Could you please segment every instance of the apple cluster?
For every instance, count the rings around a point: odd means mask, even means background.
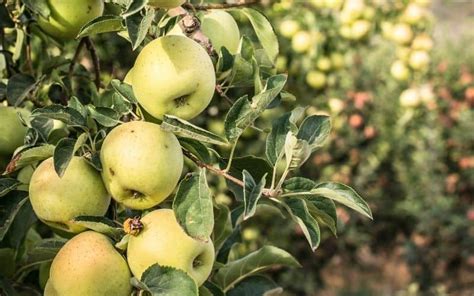
[[[216,256],[211,238],[196,239],[188,235],[177,221],[173,210],[164,208],[155,209],[175,191],[183,171],[183,154],[179,141],[173,133],[163,130],[158,123],[166,114],[189,120],[200,114],[210,103],[216,87],[216,75],[211,57],[201,44],[186,36],[178,24],[169,33],[150,42],[142,49],[124,80],[131,87],[144,115],[150,122],[142,120],[123,123],[112,129],[104,139],[100,152],[101,173],[92,167],[84,157],[73,156],[63,174],[58,176],[53,156],[45,160],[35,168],[29,167],[31,178],[26,177],[31,205],[37,217],[59,235],[72,238],[61,249],[53,260],[45,288],[45,296],[66,295],[130,295],[132,288],[130,281],[132,275],[139,279],[148,268],[155,264],[176,268],[186,272],[200,287],[210,274]],[[50,11],[49,17],[39,16],[37,20],[40,28],[47,34],[59,41],[73,40],[85,24],[103,14],[104,4],[102,0],[72,1],[47,0]],[[137,228],[131,231],[125,258],[114,246],[109,238],[103,234],[89,230],[73,221],[78,216],[105,216],[113,200],[124,210],[146,211],[143,218],[131,221]],[[228,12],[218,10],[205,12],[201,20],[201,29],[217,52],[224,46],[230,53],[237,53],[240,45],[240,33],[236,22]],[[17,148],[23,145],[27,129],[22,122],[27,121],[30,114],[28,110],[2,106],[0,110],[0,158],[2,171]],[[183,4],[185,0],[152,0],[147,4],[161,10],[173,8]]]

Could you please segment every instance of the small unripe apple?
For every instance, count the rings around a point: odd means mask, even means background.
[[[337,70],[344,68],[345,64],[345,59],[343,54],[337,52],[333,52],[330,56],[331,62],[332,67]]]
[[[177,185],[183,169],[183,156],[180,144],[174,134],[163,130],[157,124],[141,121],[133,121],[116,126],[106,137],[101,148],[100,157],[102,165],[102,178],[107,189],[114,199],[129,208],[136,209],[147,209],[159,204],[171,194]]]
[[[315,89],[319,89],[323,88],[326,84],[327,81],[326,76],[324,73],[316,70],[311,70],[313,71],[308,72],[306,76],[306,81],[309,86]]]
[[[291,38],[300,30],[300,26],[298,22],[295,20],[287,19],[289,20],[286,20],[282,21],[279,27],[279,32],[280,30],[281,35],[287,38]]]
[[[20,115],[23,119],[27,120],[30,114],[30,112],[25,109],[19,108],[0,106],[0,156],[5,156],[3,157],[11,156],[17,148],[23,145],[27,129],[22,123],[20,119]]]
[[[330,109],[332,113],[336,114],[342,111],[344,107],[344,103],[341,99],[337,98],[331,98],[328,100],[328,104]]]
[[[104,8],[103,0],[47,0],[46,2],[50,10],[50,15],[48,19],[41,16],[38,17],[38,23],[41,29],[53,37],[62,40],[69,40],[75,38],[83,26],[92,20],[102,15]]]
[[[410,70],[409,69],[405,64],[404,62],[400,60],[396,60],[392,65],[390,69],[390,72],[392,76],[396,79],[401,81],[405,81],[409,78],[410,74]]]
[[[213,63],[206,51],[198,43],[187,37],[174,35],[168,35],[157,39],[147,44],[142,50],[138,56],[133,67],[133,71],[131,75],[133,91],[138,101],[148,113],[161,120],[164,114],[174,115],[186,120],[192,119],[200,113],[209,105],[215,91],[216,80]]]
[[[373,20],[374,16],[375,16],[376,12],[374,8],[370,6],[366,6],[363,12],[363,17],[364,19],[369,21]]]
[[[416,70],[421,70],[426,69],[429,65],[430,61],[430,57],[428,53],[426,51],[418,50],[417,50],[412,52],[409,59],[409,63],[410,67]]]
[[[148,0],[148,5],[156,8],[160,8],[169,9],[174,8],[180,6],[186,2],[186,0]]]
[[[298,53],[303,53],[308,51],[313,45],[313,41],[312,37],[310,33],[306,31],[299,31],[293,36],[291,45],[293,50]]]
[[[413,32],[411,28],[408,24],[404,23],[398,23],[393,26],[393,27],[391,31],[391,39],[397,43],[402,45],[408,43],[412,40],[413,36]]]
[[[409,88],[409,89],[404,90],[399,97],[400,105],[404,107],[417,107],[421,102],[420,94],[419,93],[418,89],[413,88]]]
[[[326,72],[330,70],[331,68],[331,62],[330,58],[326,57],[323,56],[323,57],[318,58],[316,62],[316,67],[320,70],[324,72]]]
[[[348,0],[346,1],[345,1],[343,9],[340,15],[340,19],[342,23],[351,23],[363,15],[364,10],[366,6],[363,0]]]
[[[117,252],[109,238],[102,234],[91,231],[87,231],[77,235],[70,240],[59,250],[52,263],[50,270],[50,275],[45,288],[44,296],[103,296],[107,295],[122,296],[129,296],[133,290],[130,281],[131,275],[125,259]]]
[[[55,171],[52,157],[42,162],[35,170],[31,178],[29,186],[30,200],[34,211],[40,220],[53,228],[68,232],[77,233],[86,229],[75,224],[71,220],[78,216],[104,216],[110,203],[110,198],[103,184],[99,173],[82,158],[75,156],[71,160],[63,176],[59,177]]]
[[[420,34],[415,37],[412,42],[412,48],[415,50],[419,50],[430,51],[433,47],[433,41],[431,37],[427,34]]]
[[[275,63],[275,67],[276,67],[278,73],[281,73],[286,71],[287,70],[287,66],[288,60],[286,57],[287,56],[279,55],[276,59]]]
[[[164,266],[168,266],[183,270],[191,276],[199,286],[205,282],[211,273],[214,262],[215,254],[213,243],[210,237],[205,241],[195,239],[187,235],[177,221],[173,210],[169,209],[161,209],[150,212],[141,219],[144,228],[135,236],[131,235],[128,243],[127,254],[128,263],[132,272],[135,277],[140,278],[145,270],[152,265],[157,264]]]

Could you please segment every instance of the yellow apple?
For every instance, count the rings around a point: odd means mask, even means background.
[[[409,78],[410,74],[410,71],[404,62],[400,60],[396,60],[392,65],[390,69],[390,72],[392,76],[396,79],[401,81],[405,81]]]
[[[210,39],[211,43],[216,51],[220,52],[221,47],[225,47],[231,54],[235,54],[238,52],[240,41],[240,33],[239,28],[236,22],[232,16],[228,12],[221,10],[211,10],[210,12],[204,15],[201,21],[201,29],[204,34]]]
[[[133,91],[138,101],[146,111],[156,118],[161,119],[165,113],[188,120],[193,118],[203,111],[209,104],[214,94],[216,79],[213,64],[208,54],[198,43],[187,37],[174,35],[168,35],[157,39],[151,42],[144,47],[136,59],[131,76]]]
[[[214,261],[215,255],[213,243],[211,239],[204,241],[197,240],[187,235],[177,221],[173,211],[169,209],[161,209],[150,212],[141,219],[143,225],[143,229],[137,236],[130,236],[127,251],[127,255],[128,263],[132,272],[135,277],[140,278],[143,272],[149,267],[154,264],[158,264],[162,266],[170,266],[185,271],[196,281],[197,285],[202,285],[210,275]]]
[[[345,60],[344,56],[340,53],[336,52],[332,52],[334,53],[331,53],[330,58],[332,67],[337,70],[344,68],[345,64]]]
[[[391,39],[397,43],[402,45],[408,43],[412,40],[413,36],[413,32],[411,28],[408,24],[404,23],[396,23],[391,30]]]
[[[6,157],[11,156],[17,148],[23,145],[27,129],[22,123],[20,119],[20,116],[26,120],[28,119],[30,112],[25,109],[19,108],[0,106],[0,156]]]
[[[104,8],[104,4],[102,0],[46,0],[47,3],[50,10],[50,15],[48,19],[41,16],[38,17],[38,23],[42,30],[54,37],[60,40],[67,40],[74,39],[85,24],[94,19],[102,15]]]
[[[149,5],[156,8],[162,8],[167,9],[174,8],[180,6],[186,2],[186,0],[148,0],[148,5]]]
[[[350,36],[352,40],[359,40],[366,36],[370,30],[372,25],[370,21],[364,20],[357,20],[351,24],[351,32]]]
[[[326,76],[324,73],[316,70],[311,70],[313,71],[308,72],[306,76],[306,81],[309,86],[315,89],[319,89],[323,88],[326,84],[327,81]]]
[[[293,36],[291,44],[293,50],[298,53],[302,53],[306,52],[311,48],[313,44],[313,40],[311,35],[309,32],[305,31],[299,31]]]
[[[283,20],[280,25],[279,28],[279,30],[282,36],[287,38],[291,38],[300,30],[300,26],[298,22],[295,20],[290,19],[286,20]]]
[[[102,166],[102,176],[105,186],[113,198],[127,207],[134,209],[147,209],[159,204],[173,192],[180,178],[183,168],[183,156],[180,144],[174,134],[165,131],[157,124],[141,121],[133,121],[121,125],[113,129],[106,137],[103,143],[100,155]]]
[[[410,3],[408,5],[403,13],[402,18],[404,21],[410,24],[415,25],[421,21],[426,15],[426,9],[421,6],[415,3]]]
[[[320,70],[324,72],[326,72],[330,70],[331,68],[331,59],[327,57],[323,56],[323,57],[318,58],[316,62],[316,67]]]
[[[53,260],[50,270],[50,275],[45,290],[45,296],[103,296],[107,295],[114,296],[129,296],[132,291],[132,287],[130,283],[131,274],[126,261],[114,247],[112,243],[105,235],[91,231],[86,231],[74,237],[63,246]]]
[[[431,37],[427,34],[420,34],[413,39],[412,44],[412,48],[415,50],[419,50],[430,51],[433,47],[433,41]]]
[[[416,70],[422,70],[426,69],[429,65],[430,61],[430,57],[428,53],[425,51],[420,50],[416,50],[411,53],[409,60],[409,63],[410,67]]]
[[[404,107],[414,107],[418,106],[421,102],[420,94],[419,93],[418,89],[414,88],[411,88],[404,90],[399,97],[400,105]]]
[[[31,178],[29,186],[30,200],[34,211],[40,220],[53,228],[68,232],[77,233],[86,229],[74,224],[71,220],[76,217],[85,215],[90,216],[104,216],[110,203],[110,198],[102,182],[100,174],[81,157],[74,156],[71,160],[63,176],[60,178],[55,171],[52,157],[42,162],[35,170]]]

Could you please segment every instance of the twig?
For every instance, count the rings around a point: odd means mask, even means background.
[[[225,99],[229,104],[231,107],[234,103],[233,100],[229,98],[223,90],[222,87],[222,85],[218,84],[217,84],[215,88],[218,95]]]
[[[183,151],[184,155],[192,161],[198,166],[202,168],[205,168],[215,174],[219,175],[232,182],[242,187],[246,186],[245,185],[243,181],[231,175],[227,172],[223,170],[219,169],[214,166],[210,164],[205,163],[198,159],[198,158],[188,151],[183,149]],[[264,188],[261,194],[267,197],[276,197],[280,192],[273,190],[265,188]]]
[[[262,1],[260,0],[250,0],[246,1],[242,1],[235,3],[219,3],[215,4],[211,3],[205,4],[191,4],[187,3],[182,6],[189,9],[201,10],[220,9],[224,9],[237,7],[253,5],[258,4]]]
[[[101,86],[100,75],[100,64],[98,56],[96,50],[92,41],[89,37],[84,37],[86,47],[89,52],[94,66],[95,76],[95,83],[97,90],[99,90]]]
[[[69,80],[71,80],[74,67],[81,52],[85,44],[85,38],[82,38],[79,43],[77,47],[74,55],[71,61],[69,68],[68,74]]]

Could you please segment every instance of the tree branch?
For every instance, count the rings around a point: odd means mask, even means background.
[[[84,37],[86,47],[89,52],[94,66],[95,76],[95,83],[97,90],[99,90],[101,86],[100,75],[100,64],[98,56],[96,50],[92,41],[89,37]]]
[[[70,64],[68,74],[69,80],[71,80],[73,71],[75,66],[77,62],[77,60],[85,44],[85,38],[82,38],[79,43],[77,47],[73,57]]]
[[[186,157],[192,161],[198,166],[202,168],[206,168],[208,170],[217,175],[219,175],[232,182],[240,186],[240,187],[244,187],[245,185],[243,181],[231,175],[227,172],[223,170],[219,169],[212,165],[201,161],[198,158],[188,151],[183,149],[183,153]],[[262,192],[262,196],[263,195],[270,198],[270,197],[274,197],[280,193],[278,192],[270,189],[264,188]]]
[[[260,0],[241,0],[241,1],[234,3],[219,3],[215,4],[211,3],[205,4],[191,4],[187,3],[182,6],[189,9],[200,10],[221,9],[224,9],[237,7],[248,6],[258,4],[262,1]]]

